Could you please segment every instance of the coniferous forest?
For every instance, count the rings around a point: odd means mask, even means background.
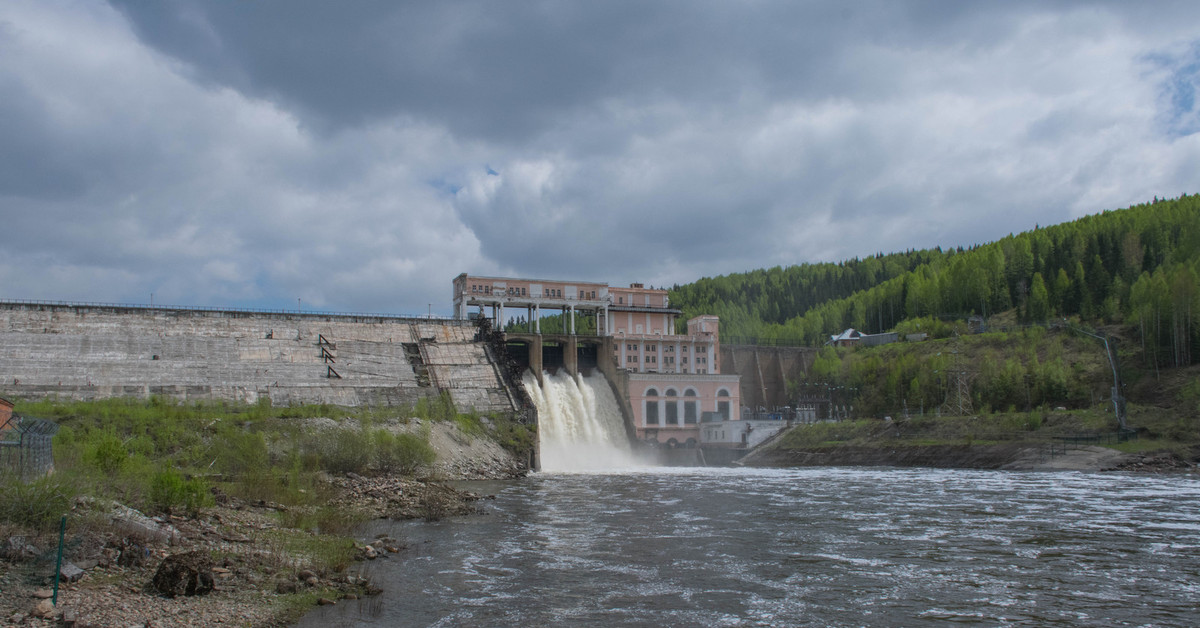
[[[1039,324],[1070,318],[1094,326],[1120,324],[1128,326],[1140,348],[1154,366],[1186,366],[1200,360],[1200,224],[1200,197],[1186,194],[1178,198],[1159,200],[1030,231],[968,248],[914,250],[834,263],[805,264],[708,278],[671,288],[671,304],[684,310],[681,321],[704,312],[720,316],[724,342],[820,346],[847,327],[866,333],[928,331],[946,328],[946,321],[961,321],[971,316],[1009,315],[1014,323]]]

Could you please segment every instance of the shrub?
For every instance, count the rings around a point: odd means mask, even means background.
[[[185,479],[176,471],[168,468],[156,472],[151,480],[150,491],[150,504],[156,511],[169,514],[174,510],[181,507],[189,514],[194,515],[198,512],[200,508],[211,504],[212,498],[206,482],[199,478]]]
[[[473,436],[481,436],[486,433],[486,429],[479,417],[474,414],[459,414],[454,418],[454,422],[462,433]]]
[[[371,517],[365,512],[354,508],[326,506],[303,508],[292,508],[280,514],[281,521],[285,526],[303,530],[317,534],[343,535],[352,533]]]
[[[413,408],[413,414],[421,418],[439,421],[446,421],[455,419],[458,415],[457,411],[452,400],[448,394],[444,393],[434,398],[421,398]]]
[[[507,417],[494,417],[492,419],[494,429],[493,436],[500,445],[519,459],[524,461],[534,448],[537,440],[536,426],[532,424],[524,424]]]
[[[380,429],[373,433],[374,449],[374,465],[377,471],[386,474],[413,474],[422,467],[429,465],[436,459],[436,453],[425,439],[413,434],[405,433],[396,434]]]
[[[217,465],[223,472],[236,475],[259,472],[267,468],[269,462],[267,445],[263,435],[258,432],[250,432],[235,428],[226,428],[217,437],[222,441],[216,458]]]
[[[87,450],[87,460],[106,474],[113,475],[120,471],[128,459],[129,454],[121,440],[113,432],[103,432],[94,437]]]
[[[54,530],[60,519],[69,509],[76,492],[75,487],[60,478],[49,476],[39,478],[29,482],[24,482],[13,474],[0,477],[0,520],[42,532],[48,532]]]
[[[360,430],[336,430],[332,435],[325,438],[322,447],[321,463],[324,468],[331,473],[344,473],[351,472],[360,473],[366,470],[371,458],[370,443]]]

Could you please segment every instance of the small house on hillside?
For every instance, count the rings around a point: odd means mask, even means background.
[[[839,334],[831,335],[829,344],[833,344],[835,346],[854,346],[860,339],[862,334],[853,328],[849,328]]]
[[[848,328],[840,334],[832,335],[829,344],[836,346],[854,346],[858,345],[867,346],[874,346],[892,343],[898,341],[900,336],[895,332],[876,334],[864,334],[852,328]]]

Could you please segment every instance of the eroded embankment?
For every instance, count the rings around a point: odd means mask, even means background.
[[[817,447],[800,450],[775,447],[750,453],[742,461],[743,465],[761,467],[822,466],[881,466],[1000,469],[1020,459],[1025,450],[1023,446],[1015,444],[987,445],[935,445],[917,446],[900,444],[892,447],[865,446],[853,445]]]
[[[1045,443],[1001,443],[997,444],[944,444],[940,445],[866,444],[798,448],[770,447],[752,452],[741,460],[740,464],[757,467],[865,466],[919,467],[971,469],[997,469],[1021,471],[1118,471],[1159,473],[1200,472],[1197,462],[1197,451],[1185,456],[1173,451],[1157,451],[1138,453],[1125,453],[1107,447],[1050,445]]]

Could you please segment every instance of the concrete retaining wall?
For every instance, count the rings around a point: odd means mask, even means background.
[[[512,411],[512,403],[480,343],[472,342],[476,330],[465,322],[366,316],[10,303],[0,302],[0,396],[25,398],[55,395],[75,399],[160,395],[184,399],[218,399],[253,403],[266,397],[275,405],[326,403],[342,405],[405,405],[447,391],[461,411]]]
[[[742,405],[753,408],[764,407],[769,408],[794,404],[795,400],[788,397],[787,383],[808,380],[808,372],[817,353],[817,348],[797,347],[766,347],[743,345],[721,345],[722,372],[726,374],[738,374],[741,378],[740,391]]]

